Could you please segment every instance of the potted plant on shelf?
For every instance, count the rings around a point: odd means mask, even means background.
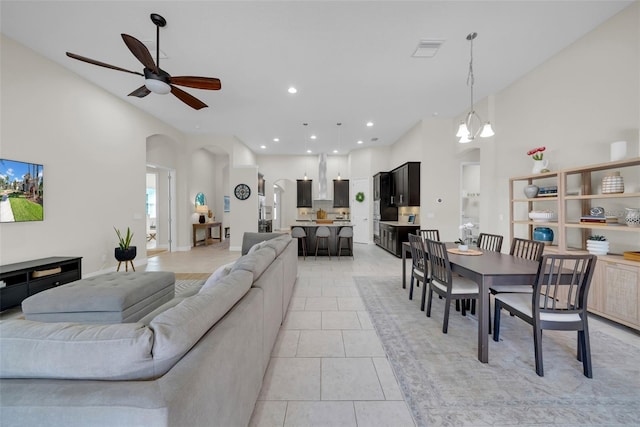
[[[592,235],[587,238],[587,249],[590,254],[599,255],[607,255],[609,248],[609,243],[605,236],[599,235]]]
[[[133,235],[129,227],[127,228],[126,235],[123,236],[119,229],[113,228],[116,232],[119,242],[119,246],[115,248],[114,254],[117,261],[122,262],[130,261],[135,258],[137,253],[136,246],[131,246],[131,242]]]

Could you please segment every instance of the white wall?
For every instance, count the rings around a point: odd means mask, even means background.
[[[628,157],[638,156],[640,119],[640,4],[636,3],[620,13],[499,93],[480,101],[475,108],[482,117],[492,121],[497,135],[468,144],[459,144],[454,136],[457,125],[467,111],[451,121],[428,118],[422,121],[422,134],[418,125],[407,132],[392,148],[392,159],[397,163],[407,158],[407,153],[422,151],[421,186],[421,225],[440,229],[442,238],[447,240],[457,235],[459,212],[459,164],[475,160],[474,147],[480,150],[482,198],[480,220],[483,231],[509,236],[509,177],[531,174],[532,161],[525,153],[533,147],[546,146],[545,158],[549,159],[551,170],[605,162],[609,160],[609,143],[625,139],[629,144]],[[636,232],[624,237],[619,233],[614,237],[630,247],[639,245],[640,239]],[[637,186],[640,176],[631,177]]]
[[[112,268],[117,264],[113,255],[117,240],[113,227],[124,229],[131,227],[134,232],[133,244],[139,248],[136,264],[143,263],[146,257],[145,185],[146,163],[146,140],[149,135],[164,134],[177,141],[184,140],[181,133],[26,48],[3,35],[1,35],[0,69],[2,122],[0,129],[0,157],[44,164],[44,222],[0,224],[0,263],[4,264],[51,256],[83,256],[83,274]]]
[[[248,232],[258,232],[258,209],[257,166],[238,166],[230,169],[229,179],[232,190],[230,195],[230,221],[231,233],[230,250],[237,251],[241,251],[243,233]],[[233,193],[233,188],[240,183],[246,184],[251,188],[251,193],[249,198],[245,200],[240,200],[235,197]]]

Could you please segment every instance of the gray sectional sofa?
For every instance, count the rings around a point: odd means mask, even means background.
[[[279,329],[285,315],[297,276],[297,241],[288,235],[274,236],[263,242],[258,233],[252,233],[249,238],[258,242],[233,264],[221,267],[199,288],[173,299],[135,323],[99,324],[77,323],[48,323],[19,319],[3,321],[0,325],[0,426],[246,426],[249,422]]]

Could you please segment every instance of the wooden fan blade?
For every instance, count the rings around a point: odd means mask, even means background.
[[[66,51],[66,55],[71,58],[85,62],[95,65],[111,69],[125,72],[142,76],[144,76],[142,73],[125,69],[92,59],[75,54]]]
[[[177,77],[171,77],[171,83],[177,85],[201,89],[210,90],[221,90],[221,81],[216,78],[201,77],[193,76],[179,76]]]
[[[172,85],[171,86],[171,93],[173,94],[182,101],[191,107],[197,110],[204,108],[208,106],[193,96],[182,90]]]
[[[135,38],[129,35],[125,34],[121,34],[122,37],[125,43],[134,56],[147,68],[154,70],[154,72],[158,73],[157,67],[149,51],[145,45],[141,42]]]
[[[148,89],[147,89],[145,85],[143,85],[129,94],[127,95],[130,96],[135,96],[141,98],[142,98],[148,95],[151,91]]]

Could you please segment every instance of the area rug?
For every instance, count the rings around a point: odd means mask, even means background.
[[[178,297],[188,294],[189,295],[195,293],[196,289],[200,288],[204,282],[204,280],[175,280],[175,296]]]
[[[401,289],[401,278],[353,277],[418,426],[457,426],[514,425],[537,426],[557,425],[568,426],[593,426],[640,425],[640,338],[632,334],[634,345],[624,342],[600,328],[593,327],[590,334],[593,364],[593,380],[583,377],[581,362],[576,360],[576,332],[545,331],[543,336],[544,378],[535,374],[532,332],[528,324],[517,318],[503,315],[499,342],[490,341],[488,365],[477,361],[477,320],[473,315],[464,317],[452,308],[447,335],[442,333],[444,302],[435,297],[430,319],[419,309],[421,287],[413,301],[408,300],[408,289]]]

